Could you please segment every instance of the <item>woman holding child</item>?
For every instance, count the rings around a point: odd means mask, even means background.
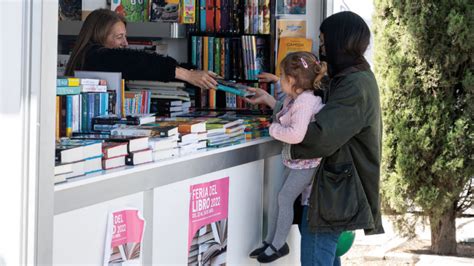
[[[300,230],[302,235],[301,246],[301,265],[340,265],[340,259],[335,255],[339,236],[342,231],[364,229],[366,234],[379,234],[384,232],[381,221],[379,191],[381,152],[382,124],[378,86],[369,65],[363,56],[370,42],[370,30],[361,17],[351,12],[342,12],[331,16],[324,20],[320,28],[320,60],[326,62],[330,81],[324,92],[323,102],[315,100],[313,105],[302,109],[310,109],[312,115],[304,121],[308,126],[303,130],[298,127],[298,132],[292,139],[302,134],[305,137],[292,142],[279,136],[278,132],[288,132],[295,128],[283,118],[294,106],[287,107],[291,101],[296,103],[306,90],[297,93],[297,82],[299,77],[285,72],[281,78],[282,90],[289,84],[295,91],[289,100],[278,101],[262,89],[248,88],[257,94],[247,101],[254,104],[265,104],[272,108],[275,114],[272,127],[279,129],[270,134],[284,142],[282,156],[284,162],[309,161],[318,162],[313,171],[310,197],[303,192],[302,203],[309,203],[304,209]],[[262,263],[270,262],[288,254],[287,245],[281,240],[281,235],[277,235],[277,242],[268,234],[263,246],[253,251],[250,257],[255,257]],[[281,205],[283,198],[292,203],[296,197],[293,192],[290,198],[279,197],[274,203],[279,212],[282,207],[285,215],[279,215],[275,223],[282,223],[280,217],[288,215],[288,201]],[[287,191],[287,183],[294,183],[295,176],[288,175],[280,193]],[[302,68],[309,64],[305,56],[299,63]],[[288,216],[284,221],[285,235],[288,227]],[[300,120],[296,115],[290,115],[289,120]],[[267,80],[272,77],[266,74],[261,77]],[[320,81],[320,76],[315,74],[315,81]],[[306,178],[296,182],[298,183],[308,182]],[[294,109],[292,114],[302,112]],[[295,191],[301,192],[301,185]],[[323,65],[316,59],[315,63]]]

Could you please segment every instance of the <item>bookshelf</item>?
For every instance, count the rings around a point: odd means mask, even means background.
[[[186,38],[186,26],[181,24],[175,23],[153,22],[127,22],[127,37],[132,38],[147,38],[149,39],[164,38],[181,39]],[[78,35],[83,24],[83,21],[58,21],[58,33],[59,37],[74,37]]]
[[[275,35],[273,30],[275,26],[275,13],[276,1],[243,0],[231,1],[224,0],[208,1],[197,0],[195,9],[196,17],[196,23],[188,25],[187,32],[188,54],[188,63],[198,69],[216,72],[226,79],[252,86],[260,86],[254,70],[275,73]],[[196,97],[196,107],[224,108],[228,107],[228,98],[223,91],[209,92],[197,90]],[[254,49],[250,52],[256,59],[253,64],[257,64],[261,67],[248,69],[248,49]],[[237,100],[237,108],[245,107],[243,101]],[[270,86],[264,84],[263,88],[270,91]],[[246,46],[243,35],[250,44]],[[230,52],[230,61],[226,56]],[[231,100],[231,108],[235,100]],[[210,61],[216,61],[212,65]],[[230,42],[228,47],[226,41]],[[216,43],[211,45],[211,41]],[[209,60],[209,64],[204,62]],[[224,19],[225,15],[229,18]],[[247,75],[250,70],[251,74]]]

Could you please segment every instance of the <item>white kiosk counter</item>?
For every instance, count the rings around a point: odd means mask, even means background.
[[[261,243],[268,201],[276,198],[281,181],[282,170],[281,155],[281,145],[270,138],[262,138],[237,145],[204,151],[178,158],[131,167],[106,171],[102,174],[90,175],[74,179],[55,186],[54,203],[53,265],[99,265],[103,263],[107,220],[109,212],[129,207],[141,210],[146,221],[143,243],[143,265],[188,265],[188,240],[190,197],[190,186],[229,177],[227,249],[226,261],[228,265],[258,265],[257,261],[248,257],[249,252]],[[294,229],[289,238],[290,255],[278,260],[274,265],[299,265],[299,235]]]

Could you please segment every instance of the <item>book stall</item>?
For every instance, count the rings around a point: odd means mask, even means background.
[[[259,81],[257,75],[263,72],[276,73],[280,59],[295,48],[292,44],[304,43],[301,49],[311,51],[315,46],[316,29],[308,24],[316,24],[316,18],[305,14],[308,9],[322,21],[321,1],[304,1],[304,8],[296,11],[280,10],[280,0],[229,1],[225,0],[158,0],[66,1],[45,4],[47,11],[40,21],[57,25],[57,29],[42,32],[45,46],[57,48],[57,69],[51,69],[51,63],[43,74],[48,83],[48,91],[43,91],[40,118],[48,123],[40,123],[39,153],[50,151],[36,160],[40,174],[40,190],[43,196],[37,223],[39,249],[36,262],[47,265],[258,265],[257,261],[248,257],[249,252],[261,243],[265,233],[268,201],[277,194],[282,181],[281,144],[269,136],[272,110],[261,105],[252,105],[244,99],[254,95],[247,87],[259,87],[278,98],[277,87],[273,84]],[[127,21],[128,48],[173,57],[184,67],[216,73],[217,89],[201,89],[181,80],[172,80],[168,82],[145,80],[126,80],[119,71],[74,71],[74,75],[65,75],[65,69],[85,18],[98,8],[109,9],[124,16]],[[299,262],[299,236],[295,230],[289,238],[292,253],[276,264],[294,264]]]

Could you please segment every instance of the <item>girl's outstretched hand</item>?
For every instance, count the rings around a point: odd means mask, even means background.
[[[273,74],[265,72],[263,72],[257,76],[259,81],[260,82],[271,83],[275,83],[279,81],[279,77]]]
[[[274,97],[272,96],[267,92],[266,91],[259,88],[248,87],[247,90],[251,92],[255,93],[255,95],[249,98],[244,98],[246,102],[253,104],[264,104],[268,106],[273,109],[275,105],[276,101]]]

